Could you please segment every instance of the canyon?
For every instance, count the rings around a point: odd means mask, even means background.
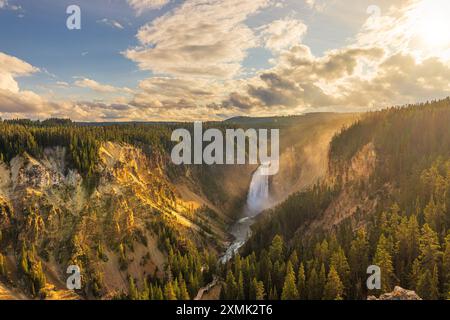
[[[31,266],[40,268],[45,276],[45,297],[49,299],[102,297],[110,298],[129,293],[131,280],[141,288],[146,277],[163,277],[167,269],[169,256],[163,244],[166,236],[159,231],[169,227],[179,239],[184,237],[194,246],[221,256],[229,258],[242,246],[249,235],[254,216],[321,178],[326,171],[327,145],[336,132],[356,119],[356,115],[316,114],[287,119],[270,119],[270,123],[280,127],[280,172],[272,177],[260,175],[260,168],[254,165],[210,166],[184,166],[175,168],[175,175],[168,170],[170,161],[164,153],[154,153],[150,156],[140,148],[129,144],[109,141],[103,142],[98,149],[98,161],[96,165],[98,183],[92,191],[85,188],[86,178],[79,172],[68,165],[68,149],[62,146],[46,147],[41,157],[34,157],[26,152],[0,164],[0,197],[2,234],[10,243],[3,251],[7,273],[5,284],[10,297],[34,298],[21,281],[21,271],[18,267],[23,256],[15,243],[27,243]],[[81,264],[84,287],[76,292],[65,289],[66,269],[69,264]]]

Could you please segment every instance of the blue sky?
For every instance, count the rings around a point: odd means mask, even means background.
[[[87,0],[83,1],[63,0],[9,0],[10,4],[20,6],[21,10],[0,10],[0,37],[2,41],[1,48],[3,52],[13,55],[45,70],[50,74],[42,73],[31,78],[24,78],[21,82],[25,88],[40,90],[42,85],[53,83],[55,77],[60,81],[71,82],[75,76],[84,76],[114,85],[133,87],[152,72],[140,71],[133,62],[123,57],[122,52],[130,47],[137,46],[138,42],[135,36],[141,26],[177,7],[182,1],[174,1],[162,9],[147,11],[138,16],[132,8],[123,0]],[[338,27],[339,22],[315,13],[303,1],[293,1],[282,8],[272,8],[249,18],[248,25],[258,27],[273,20],[287,16],[296,17],[316,26],[317,33],[312,33],[305,37],[305,42],[310,45],[314,53],[319,54],[331,48],[345,44],[345,39],[355,31],[352,26]],[[269,67],[268,60],[272,57],[271,53],[263,48],[250,49],[248,57],[243,62],[244,67],[261,69]],[[82,11],[82,30],[69,30],[65,27],[67,18],[66,9],[71,4],[79,5]],[[124,29],[115,28],[100,21],[104,19],[120,22]]]
[[[83,0],[0,0],[0,54],[0,106],[0,117],[28,116],[38,118],[49,116],[69,116],[83,120],[128,119],[132,120],[213,118],[243,114],[288,114],[322,110],[336,111],[367,110],[381,107],[385,104],[407,103],[448,95],[450,87],[439,81],[448,69],[449,39],[436,33],[427,21],[437,21],[435,29],[447,26],[446,18],[441,18],[439,13],[448,9],[448,2],[441,0],[364,0],[360,1],[338,0],[255,0],[250,2],[233,0]],[[395,78],[388,66],[395,61],[401,69],[407,67],[413,58],[415,69],[405,69],[404,78],[396,80],[397,89],[377,94],[376,90]],[[67,30],[66,25],[66,7],[77,4],[81,10],[81,30]],[[406,79],[408,71],[434,86],[417,90],[420,83]],[[420,74],[426,66],[437,69],[436,74]],[[368,98],[361,99],[361,91],[367,91]]]
[[[95,0],[91,1],[43,0],[36,1],[28,0],[12,2],[22,6],[21,10],[13,11],[9,10],[0,11],[0,37],[2,41],[2,51],[20,58],[34,65],[45,69],[61,81],[71,82],[74,76],[87,76],[118,85],[136,86],[138,80],[145,76],[140,75],[136,66],[133,62],[123,58],[120,52],[133,45],[138,45],[135,36],[139,27],[147,21],[157,15],[156,11],[137,17],[132,9],[123,1],[118,0],[114,1]],[[66,25],[66,7],[72,4],[78,4],[82,10],[82,30],[67,30]],[[44,73],[22,81],[25,87],[37,86],[52,82],[51,76]],[[105,18],[118,21],[125,29],[114,28],[99,22]]]

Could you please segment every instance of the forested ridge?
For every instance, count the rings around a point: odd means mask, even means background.
[[[0,280],[21,289],[29,296],[44,298],[51,292],[46,265],[55,261],[64,271],[68,264],[76,264],[83,269],[83,289],[76,292],[80,295],[97,298],[103,297],[137,299],[189,299],[194,297],[201,286],[212,280],[217,258],[214,251],[207,250],[208,246],[205,242],[205,233],[212,231],[203,216],[217,214],[204,206],[195,210],[178,209],[172,187],[164,179],[182,175],[185,168],[176,167],[170,163],[170,151],[173,144],[169,137],[176,124],[142,124],[136,123],[97,125],[74,123],[67,119],[51,119],[43,121],[33,121],[26,119],[0,121],[0,162],[8,169],[13,158],[27,154],[39,161],[43,158],[46,148],[61,147],[65,149],[67,169],[72,169],[79,173],[90,198],[80,212],[72,212],[62,204],[53,203],[53,200],[44,198],[39,192],[29,195],[25,189],[20,199],[14,201],[0,193]],[[93,191],[97,188],[102,168],[100,158],[100,148],[106,141],[125,146],[133,146],[142,151],[153,166],[147,170],[162,170],[153,173],[152,184],[147,186],[144,194],[146,201],[154,201],[169,211],[178,210],[177,214],[187,216],[199,226],[198,235],[181,228],[177,219],[142,202],[135,191],[123,186],[125,191],[131,193],[126,197],[115,194],[94,195]],[[143,277],[133,277],[129,271],[137,246],[150,247],[148,234],[155,237],[157,248],[167,260],[162,267]],[[115,262],[115,255],[121,272],[126,273],[127,289],[116,292],[108,292],[105,276],[97,267]],[[55,190],[63,195],[67,192],[64,185],[55,185]],[[151,258],[148,253],[142,257],[141,266],[145,266]],[[8,255],[17,261],[17,266],[11,266],[7,261]],[[85,221],[103,221],[92,225]],[[208,241],[211,246],[215,245],[214,241]]]
[[[329,154],[329,177],[308,190],[292,195],[283,203],[265,213],[253,229],[253,235],[242,252],[224,267],[223,273],[224,283],[222,297],[230,299],[364,299],[369,295],[376,295],[390,291],[397,285],[416,291],[423,299],[443,299],[450,298],[450,120],[450,99],[422,104],[392,108],[368,114],[363,118],[335,136],[331,143]],[[372,210],[363,209],[357,202],[355,213],[330,229],[315,229],[312,233],[307,230],[314,221],[321,221],[327,209],[349,192],[359,200],[375,204]],[[355,156],[369,144],[374,146],[376,157],[375,169],[367,180],[351,180],[346,175]],[[381,269],[381,290],[367,290],[366,281],[369,276],[366,272],[369,265],[378,265]]]
[[[131,124],[96,126],[85,126],[73,123],[69,120],[59,119],[50,119],[43,121],[33,121],[26,119],[19,119],[15,120],[7,120],[0,122],[0,160],[8,162],[15,156],[26,152],[35,157],[39,157],[45,148],[57,146],[66,147],[69,151],[71,165],[86,177],[95,174],[95,166],[98,160],[98,148],[101,143],[108,141],[129,143],[143,148],[144,151],[159,150],[170,150],[170,126],[157,125]]]

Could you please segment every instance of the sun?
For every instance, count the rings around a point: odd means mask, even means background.
[[[423,0],[418,5],[415,11],[414,20],[417,21],[413,21],[415,32],[424,44],[430,47],[437,48],[442,48],[450,46],[450,0]]]

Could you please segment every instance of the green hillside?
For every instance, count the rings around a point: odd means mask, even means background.
[[[242,257],[238,257],[225,268],[223,275],[226,279],[224,298],[235,298],[243,295],[247,298],[255,298],[255,288],[264,289],[266,298],[280,299],[358,299],[392,290],[395,285],[414,290],[424,299],[446,299],[450,290],[450,167],[450,98],[442,101],[385,110],[368,114],[362,119],[335,136],[330,146],[328,178],[306,191],[292,195],[284,202],[263,215],[253,230],[253,235],[247,244]],[[382,289],[368,292],[366,287],[367,267],[372,264],[380,267],[382,274]]]

